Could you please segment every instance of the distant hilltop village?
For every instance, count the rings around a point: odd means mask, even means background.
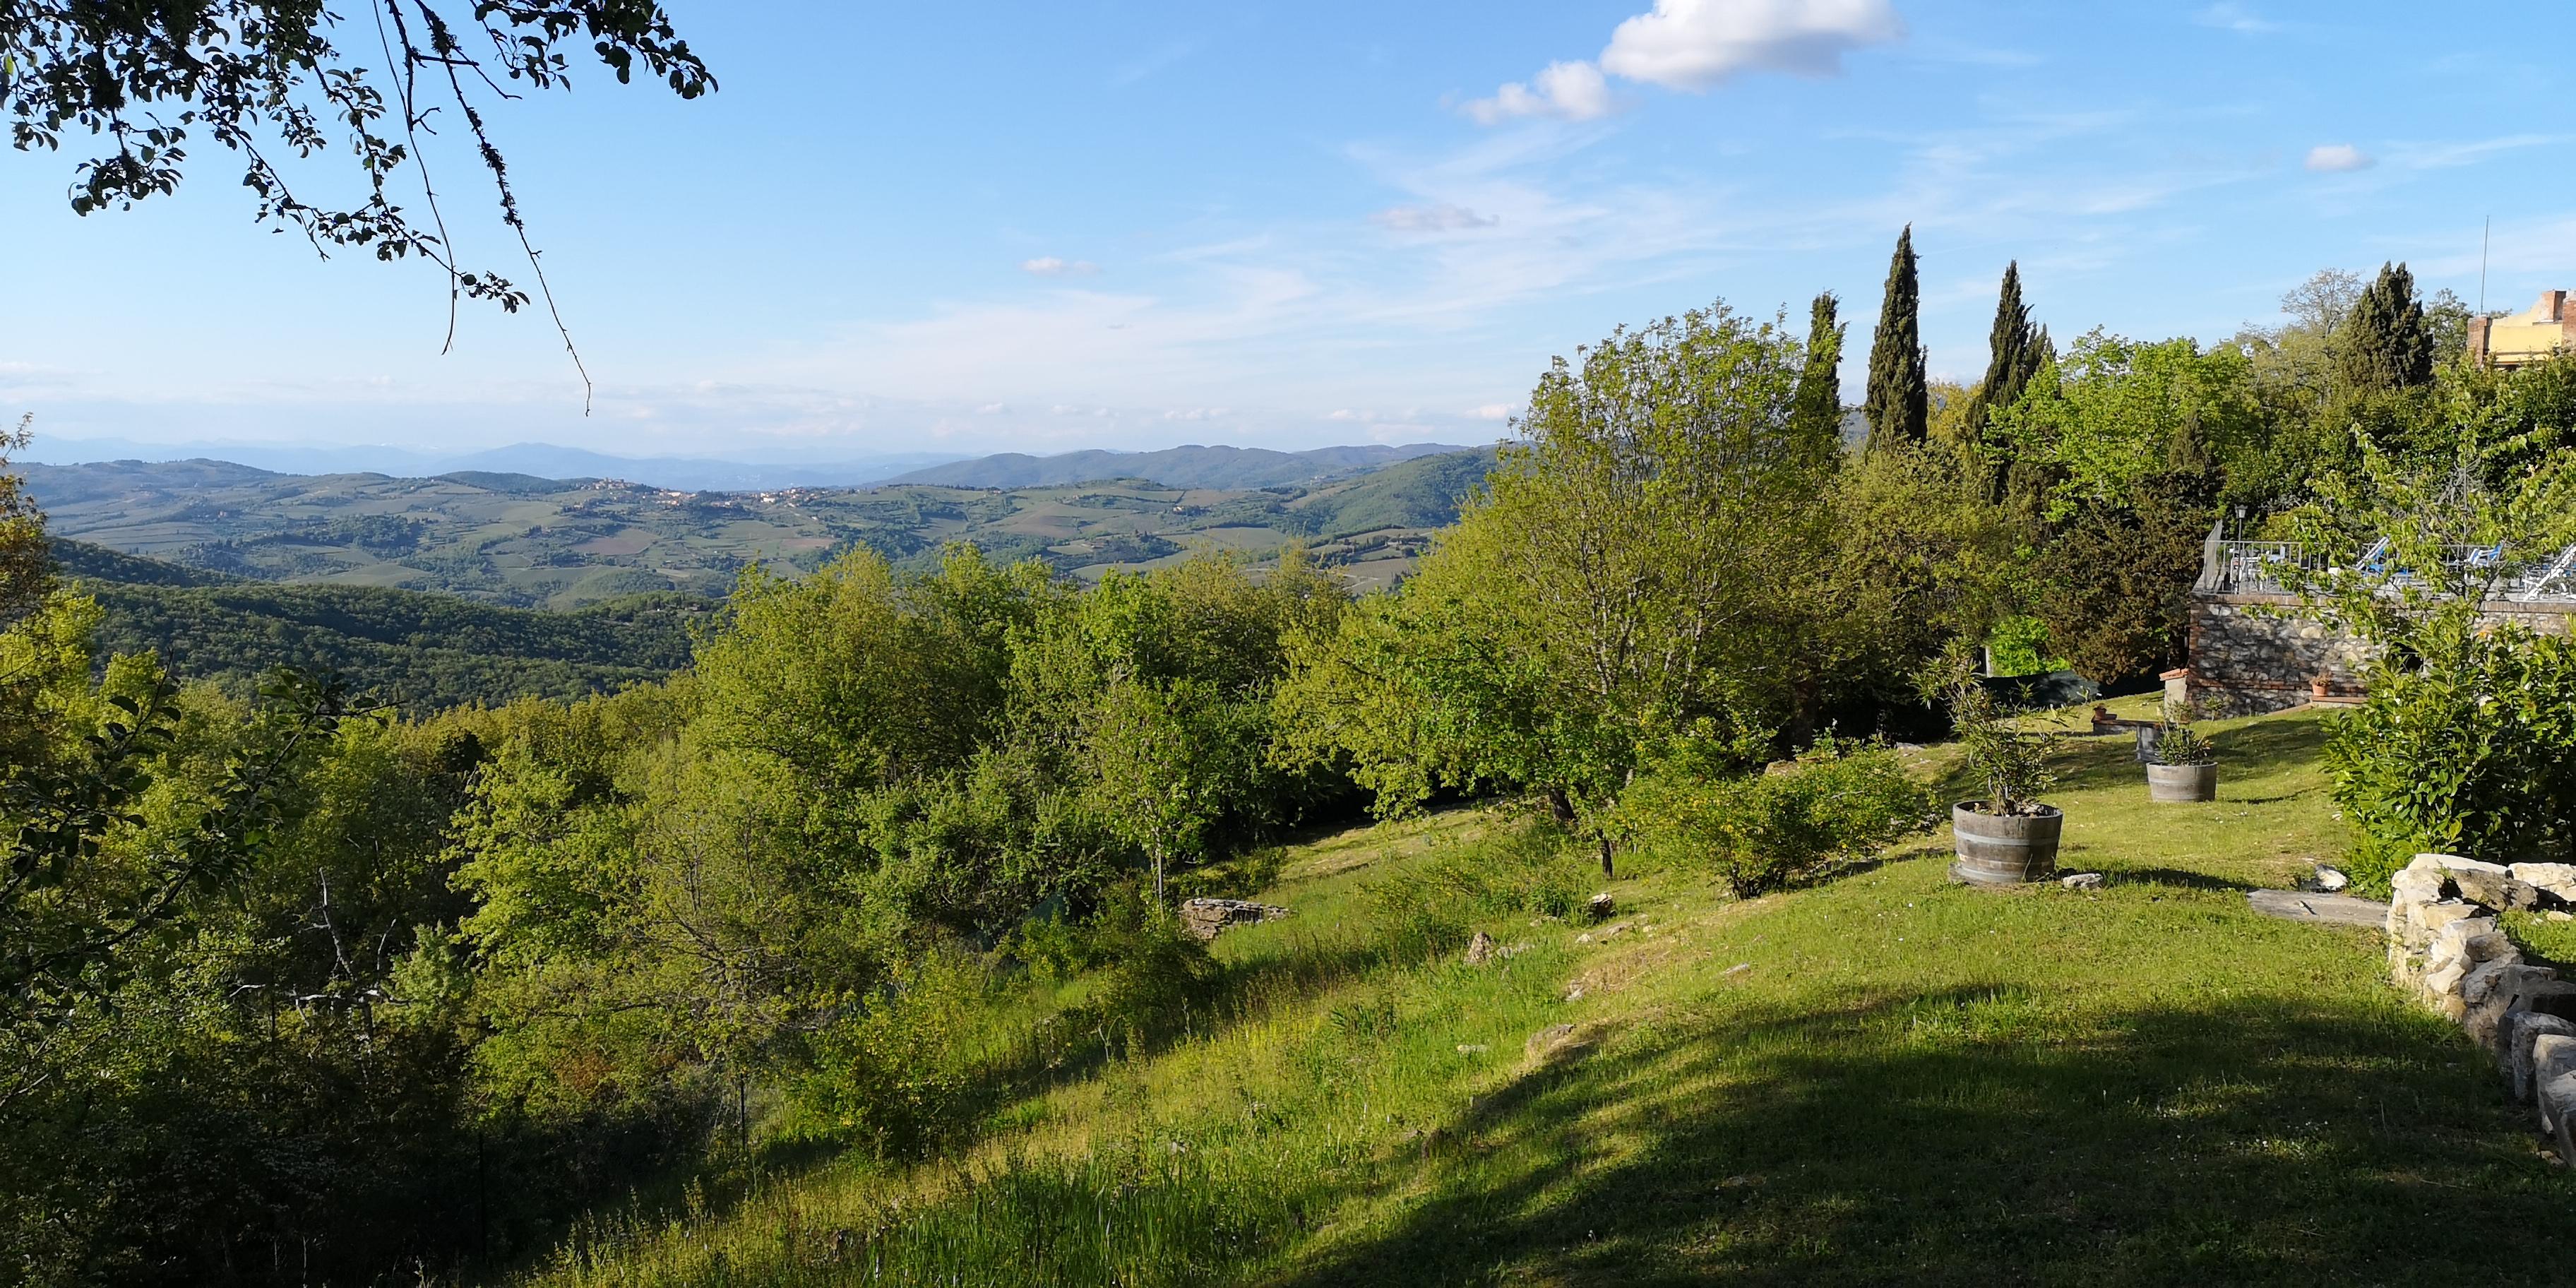
[[[2576,352],[2576,317],[2569,313],[2569,290],[2546,290],[2532,307],[2520,314],[2491,318],[2472,318],[2468,324],[2468,353],[2474,361],[2508,370],[2543,361],[2561,352]]]

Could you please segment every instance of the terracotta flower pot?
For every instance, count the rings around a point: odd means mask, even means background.
[[[2064,815],[2054,807],[2039,806],[2034,814],[2004,816],[1978,812],[1979,801],[1964,801],[1953,806],[1955,860],[1949,871],[1952,879],[1976,886],[2009,886],[2045,880],[2053,875]]]

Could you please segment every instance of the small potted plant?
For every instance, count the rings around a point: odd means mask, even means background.
[[[2055,781],[2045,764],[2048,736],[2013,728],[1986,688],[1967,678],[1952,689],[1951,714],[1970,774],[1984,795],[1953,804],[1955,860],[1949,872],[1954,880],[1978,886],[2008,886],[2045,880],[2054,874],[2063,821],[2062,812],[2035,799]]]
[[[2210,742],[2185,722],[2169,719],[2164,724],[2145,768],[2151,802],[2202,802],[2215,800],[2217,781],[2216,751]]]

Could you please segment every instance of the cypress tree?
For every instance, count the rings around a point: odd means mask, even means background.
[[[2362,292],[2337,336],[2337,357],[2347,385],[2357,389],[2382,390],[2418,387],[2432,380],[2433,342],[2409,269],[2403,264],[2384,264],[2376,280]]]
[[[1998,307],[1990,336],[1990,366],[1972,398],[1966,424],[1974,433],[1983,434],[1993,410],[2014,405],[2042,363],[2045,332],[2033,326],[2023,299],[2016,261],[2009,263],[2001,285]]]
[[[1865,405],[1871,447],[1891,443],[1921,444],[1928,433],[1928,376],[1919,330],[1919,286],[1909,224],[1896,243],[1886,284],[1881,317],[1873,341]]]
[[[1822,448],[1839,448],[1843,410],[1840,401],[1839,371],[1845,327],[1838,319],[1838,301],[1831,292],[1823,292],[1813,300],[1804,364],[1793,395],[1792,422],[1793,434],[1801,444],[1812,444]]]

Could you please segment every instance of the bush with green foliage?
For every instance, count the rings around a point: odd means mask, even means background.
[[[1966,770],[1983,795],[1969,803],[1981,813],[2003,816],[2028,815],[2048,808],[2035,799],[2054,785],[2055,777],[2045,761],[2051,740],[2048,734],[2019,727],[1988,687],[1961,673],[1949,680],[1949,711]]]
[[[1110,890],[1091,926],[1091,953],[1105,965],[1089,1008],[1103,1030],[1133,1049],[1187,1026],[1194,1016],[1205,1017],[1218,971],[1205,943],[1188,930],[1169,906],[1151,896],[1133,880]]]
[[[2187,723],[2169,719],[2161,725],[2152,754],[2153,763],[2169,766],[2196,766],[2216,763],[2216,750],[2213,744]]]
[[[1453,949],[1467,941],[1473,921],[1519,914],[1571,918],[1583,909],[1598,874],[1572,850],[1573,837],[1549,820],[1524,820],[1502,825],[1475,840],[1456,845],[1397,879],[1372,882],[1366,890],[1375,925],[1390,928],[1385,939],[1399,956],[1424,957]]]
[[[1813,877],[1834,863],[1860,860],[1926,825],[1934,806],[1930,795],[1891,746],[1838,740],[1829,734],[1791,761],[1760,772],[1711,777],[1680,756],[1668,759],[1633,783],[1620,805],[1624,832],[1683,863],[1707,862],[1735,897],[1750,898]]]
[[[2366,702],[2337,720],[2325,752],[2334,798],[2361,838],[2351,866],[2356,879],[2376,890],[2416,852],[2438,851],[2493,861],[2567,861],[2576,846],[2576,643],[2511,626],[2416,636],[2419,651],[2405,661],[2386,660],[2370,668]]]

